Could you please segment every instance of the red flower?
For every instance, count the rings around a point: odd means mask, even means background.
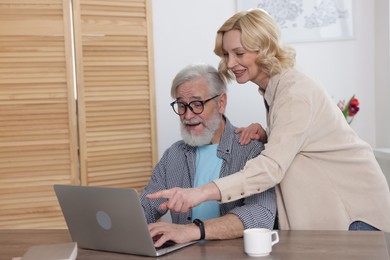
[[[357,99],[353,97],[352,97],[349,103],[349,106],[348,115],[352,117],[356,115],[359,110],[359,103],[358,99]]]
[[[349,124],[351,123],[355,115],[358,113],[359,109],[359,100],[353,95],[346,105],[344,100],[339,102],[337,105],[340,109],[342,112],[348,123]]]

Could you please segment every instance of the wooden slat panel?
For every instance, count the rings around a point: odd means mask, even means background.
[[[70,8],[69,1],[55,0],[2,0],[0,4],[0,60],[0,222],[0,228],[49,228],[65,226],[52,186],[57,183],[77,183],[77,149],[75,107],[71,65],[69,59],[71,57],[69,12],[64,12],[64,8]]]
[[[157,157],[154,110],[154,86],[151,31],[150,10],[150,0],[114,0],[110,1],[84,0],[74,0],[76,58],[80,138],[80,164],[82,184],[87,185],[142,188],[148,181]]]

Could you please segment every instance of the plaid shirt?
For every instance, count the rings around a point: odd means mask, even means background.
[[[196,155],[196,147],[189,146],[182,141],[178,141],[165,151],[161,159],[153,170],[151,178],[148,184],[142,192],[140,197],[148,224],[155,222],[166,213],[158,207],[165,199],[152,200],[146,199],[146,194],[154,193],[160,190],[174,188],[172,187],[192,188],[194,182]],[[236,201],[220,204],[220,212],[222,216],[228,213],[235,214],[242,222],[245,229],[259,227],[273,229],[276,212],[276,197],[274,187],[266,191]],[[257,156],[264,149],[264,145],[260,142],[254,141],[247,145],[239,145],[239,135],[234,133],[235,128],[226,117],[226,124],[225,129],[218,146],[217,156],[223,159],[220,175],[222,177],[232,174],[241,170],[247,161]],[[172,222],[178,224],[185,224],[192,223],[192,211],[185,213],[176,213],[171,211]]]

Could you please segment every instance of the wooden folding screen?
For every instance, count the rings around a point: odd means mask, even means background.
[[[154,94],[150,14],[150,0],[109,0],[73,1],[73,11],[71,7],[71,0],[0,0],[0,228],[42,228],[65,227],[62,216],[51,186],[56,183],[142,188],[148,180],[156,158],[154,114]],[[72,38],[74,39],[76,50],[75,61],[72,52]],[[74,31],[70,30],[72,13],[74,17]],[[74,81],[77,70],[76,96]],[[74,60],[77,69],[73,68]]]
[[[38,1],[2,0],[0,4],[0,226],[9,228],[18,227],[22,228],[49,227],[56,226],[63,221],[52,188],[54,183],[78,183],[77,134],[71,65],[66,57],[71,57],[71,45],[69,13],[64,12],[63,0],[42,0]]]
[[[153,72],[150,12],[150,1],[140,0],[125,1],[121,0],[74,0],[74,7],[77,79],[78,93],[79,111],[80,149],[80,167],[83,185],[142,188],[150,178],[151,169],[156,160],[155,143],[154,93],[153,82]]]

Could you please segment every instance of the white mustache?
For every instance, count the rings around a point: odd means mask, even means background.
[[[203,120],[195,119],[197,120],[183,120],[182,123],[184,125],[192,125],[203,124]]]

